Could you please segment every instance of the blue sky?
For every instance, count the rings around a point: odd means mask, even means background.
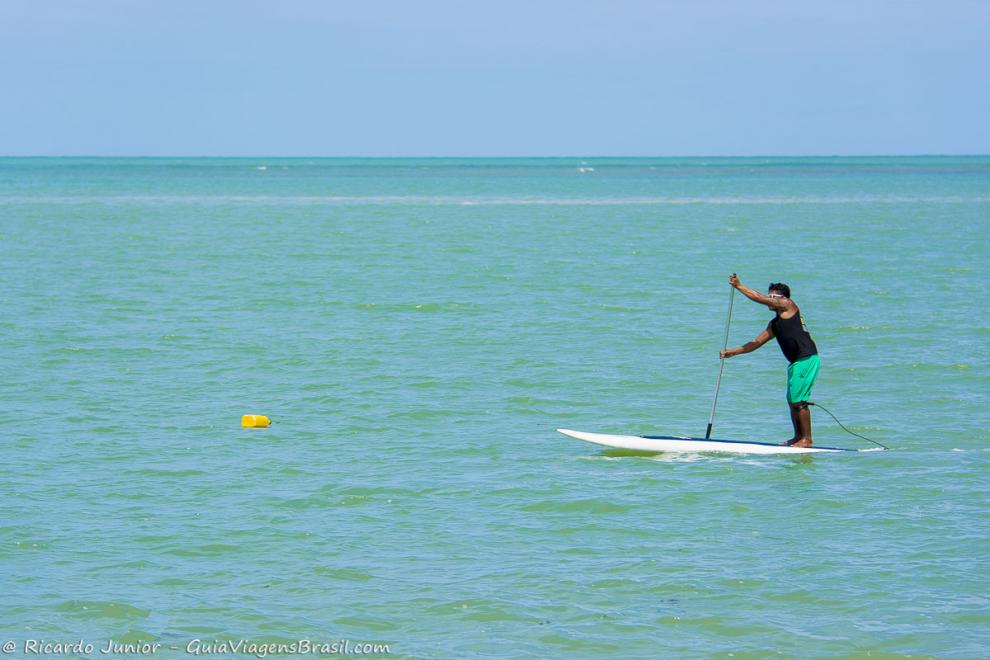
[[[284,155],[329,156],[726,155],[990,153],[990,3],[983,0],[900,1],[632,0],[361,1],[94,0],[4,0],[0,5],[0,155]]]

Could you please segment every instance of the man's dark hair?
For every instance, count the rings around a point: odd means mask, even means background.
[[[783,283],[771,283],[768,290],[771,294],[775,292],[780,294],[787,298],[790,298],[790,290],[789,286]]]

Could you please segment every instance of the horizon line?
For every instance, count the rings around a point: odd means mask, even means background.
[[[149,154],[0,154],[0,158],[48,158],[52,159],[67,158],[128,158],[231,159],[419,159],[504,159],[670,159],[739,158],[919,158],[960,157],[967,158],[990,157],[990,153],[893,153],[819,154],[810,153],[806,154],[758,154],[736,155],[717,154],[683,155],[400,155],[285,155],[263,154],[243,155],[187,154],[183,155]]]

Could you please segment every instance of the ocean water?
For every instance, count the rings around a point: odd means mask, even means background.
[[[0,474],[0,641],[156,640],[160,657],[184,657],[189,640],[385,642],[396,657],[987,657],[990,653],[990,309],[986,271],[990,255],[990,157],[578,159],[0,159],[0,289],[3,293]],[[754,288],[787,281],[821,350],[823,368],[813,395],[852,430],[890,446],[893,451],[811,456],[625,455],[563,437],[554,428],[626,433],[703,435],[715,382],[733,271]],[[725,363],[714,436],[769,441],[789,438],[782,356],[773,344]],[[735,297],[730,345],[753,339],[769,319],[767,310]],[[814,439],[821,445],[870,448],[816,410]],[[271,429],[241,429],[243,413],[267,414]]]

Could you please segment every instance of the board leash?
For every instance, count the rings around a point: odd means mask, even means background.
[[[852,435],[868,441],[886,450],[890,448],[878,442],[851,431],[847,428],[826,408],[814,402],[808,401],[807,405],[820,408],[832,417],[832,418],[843,430]]]

